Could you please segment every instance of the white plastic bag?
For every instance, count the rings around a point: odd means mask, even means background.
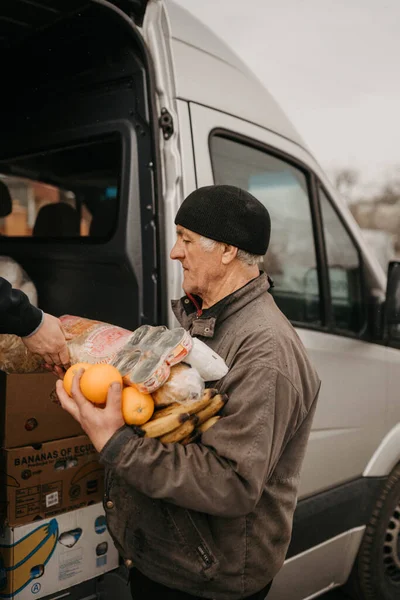
[[[7,280],[11,284],[13,288],[18,289],[25,293],[28,297],[31,304],[37,307],[38,303],[37,291],[35,285],[21,266],[20,264],[10,257],[6,256],[0,256],[0,276]]]
[[[188,364],[196,369],[204,381],[217,381],[226,375],[228,371],[228,368],[224,360],[214,351],[203,342],[197,338],[193,338],[193,346],[188,356],[184,358],[183,362]]]

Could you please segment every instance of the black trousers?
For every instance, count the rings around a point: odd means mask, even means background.
[[[147,578],[136,569],[132,569],[130,573],[130,582],[131,586],[132,600],[151,600],[155,599],[166,600],[204,600],[204,598],[192,595],[166,587]],[[242,599],[243,600],[264,600],[266,597],[271,587],[272,583],[271,581],[267,586],[255,594]]]

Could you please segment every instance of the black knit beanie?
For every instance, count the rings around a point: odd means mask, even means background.
[[[174,224],[182,226],[205,237],[234,246],[255,255],[265,255],[269,244],[271,226],[269,212],[255,197],[245,190],[229,185],[214,185],[200,188],[191,193],[184,201],[178,210]]]

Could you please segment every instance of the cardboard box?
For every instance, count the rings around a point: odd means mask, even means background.
[[[45,443],[39,446],[28,446],[21,448],[3,449],[0,454],[0,505],[1,521],[10,526],[18,526],[42,518],[46,518],[102,500],[104,487],[104,470],[98,461],[98,454],[87,436],[85,435]]]
[[[6,374],[0,370],[0,435],[1,447],[8,448],[20,447],[83,434],[81,427],[71,416],[52,400],[50,396],[54,390],[57,379],[52,373],[28,374]]]
[[[98,581],[103,579],[107,574],[100,577],[89,580],[75,586],[69,587],[66,589],[58,591],[53,594],[47,596],[42,600],[98,600],[107,598],[107,596],[100,596],[97,591]],[[113,596],[119,599],[118,596]],[[127,599],[132,600],[132,598]]]
[[[117,567],[119,559],[117,551],[108,532],[103,508],[101,502],[89,507],[77,510],[37,523],[15,528],[7,528],[0,540],[0,599],[9,597],[25,600],[44,597],[98,576]]]

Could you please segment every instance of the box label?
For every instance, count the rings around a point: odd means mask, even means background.
[[[62,481],[56,481],[44,484],[41,486],[42,504],[43,508],[49,508],[55,506],[61,505],[62,498],[63,492],[63,485]]]
[[[82,573],[83,569],[83,552],[81,548],[67,552],[61,554],[59,560],[59,581],[61,581],[75,577]]]
[[[56,505],[59,504],[59,495],[57,491],[48,494],[45,496],[45,500],[46,508],[48,508]]]

